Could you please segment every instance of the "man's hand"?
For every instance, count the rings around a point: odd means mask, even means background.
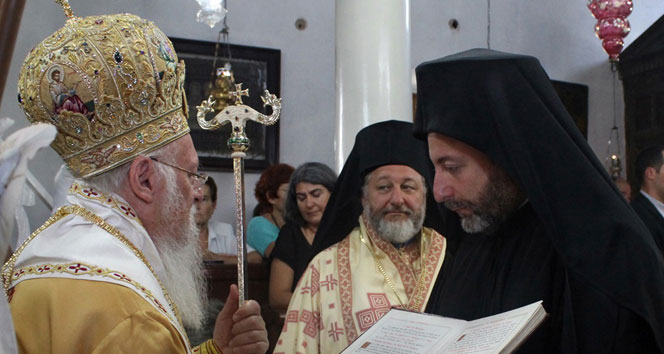
[[[239,297],[238,289],[236,285],[231,285],[230,292],[223,308],[217,317],[213,337],[215,344],[222,349],[223,354],[252,354],[256,353],[260,354],[264,354],[267,350],[269,346],[265,324],[260,314],[260,305],[255,301],[251,300],[247,300],[243,306],[238,309]]]

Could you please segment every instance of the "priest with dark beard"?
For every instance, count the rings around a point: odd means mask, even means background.
[[[446,244],[444,239],[433,227],[438,219],[426,217],[429,206],[435,211],[436,207],[428,188],[432,170],[426,155],[426,145],[412,136],[412,123],[398,121],[388,121],[371,125],[360,131],[328,202],[313,244],[314,257],[295,289],[286,316],[285,323],[274,353],[339,353],[393,307],[397,307],[420,312],[424,310],[444,258]]]
[[[428,141],[429,156],[435,167],[434,192],[436,200],[444,205],[447,222],[445,235],[450,241],[446,260],[428,305],[427,312],[468,320],[496,314],[541,300],[550,317],[519,349],[524,353],[653,353],[664,351],[664,263],[650,235],[616,188],[566,111],[536,58],[481,49],[475,49],[421,64],[416,69],[418,94],[415,133]]]

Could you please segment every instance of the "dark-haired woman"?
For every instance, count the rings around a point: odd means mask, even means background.
[[[296,169],[291,178],[286,201],[286,224],[282,228],[277,239],[272,256],[269,292],[269,301],[272,308],[284,311],[288,306],[294,288],[305,269],[310,256],[311,248],[318,226],[337,178],[336,174],[327,166],[320,163],[310,162],[302,165]]]

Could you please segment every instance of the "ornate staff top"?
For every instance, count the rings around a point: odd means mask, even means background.
[[[243,104],[242,100],[242,96],[249,96],[249,89],[242,89],[242,84],[235,84],[235,91],[231,91],[230,94],[235,100],[235,104],[224,108],[211,120],[206,120],[205,115],[213,110],[214,101],[211,96],[199,106],[197,106],[197,119],[199,124],[203,129],[210,130],[216,129],[223,125],[230,122],[232,126],[232,134],[227,143],[234,154],[239,153],[244,154],[250,146],[250,142],[245,133],[245,126],[247,121],[250,120],[266,125],[272,125],[276,123],[279,117],[281,108],[281,99],[265,90],[261,98],[263,102],[263,106],[270,106],[273,112],[268,116],[259,112],[248,106]]]
[[[228,93],[235,100],[235,104],[225,107],[210,121],[206,120],[205,115],[213,110],[215,102],[212,95],[197,108],[197,119],[200,126],[205,130],[216,129],[229,122],[233,125],[231,137],[227,140],[227,144],[232,151],[233,166],[236,202],[236,229],[238,260],[238,286],[240,303],[244,302],[246,298],[245,286],[247,273],[246,250],[246,237],[244,231],[244,213],[245,209],[244,198],[244,157],[251,144],[245,133],[245,123],[250,120],[266,125],[274,125],[279,118],[281,107],[281,99],[265,90],[261,98],[264,106],[270,105],[273,113],[267,116],[242,103],[242,96],[249,96],[248,89],[242,89],[242,84],[235,84],[235,91]]]

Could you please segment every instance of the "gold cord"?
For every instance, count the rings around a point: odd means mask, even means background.
[[[412,308],[406,307],[398,293],[394,284],[383,267],[374,250],[367,240],[362,235],[361,229],[359,233],[360,240],[368,249],[372,255],[376,266],[383,276],[388,285],[391,289],[396,297],[402,309],[406,309],[414,311],[419,311],[419,302]],[[422,289],[424,281],[425,268],[423,259],[426,255],[424,248],[424,233],[422,229],[420,236],[420,274],[415,291],[413,292],[412,296],[416,296]],[[407,264],[410,266],[409,261]],[[364,225],[367,225],[366,221]]]

